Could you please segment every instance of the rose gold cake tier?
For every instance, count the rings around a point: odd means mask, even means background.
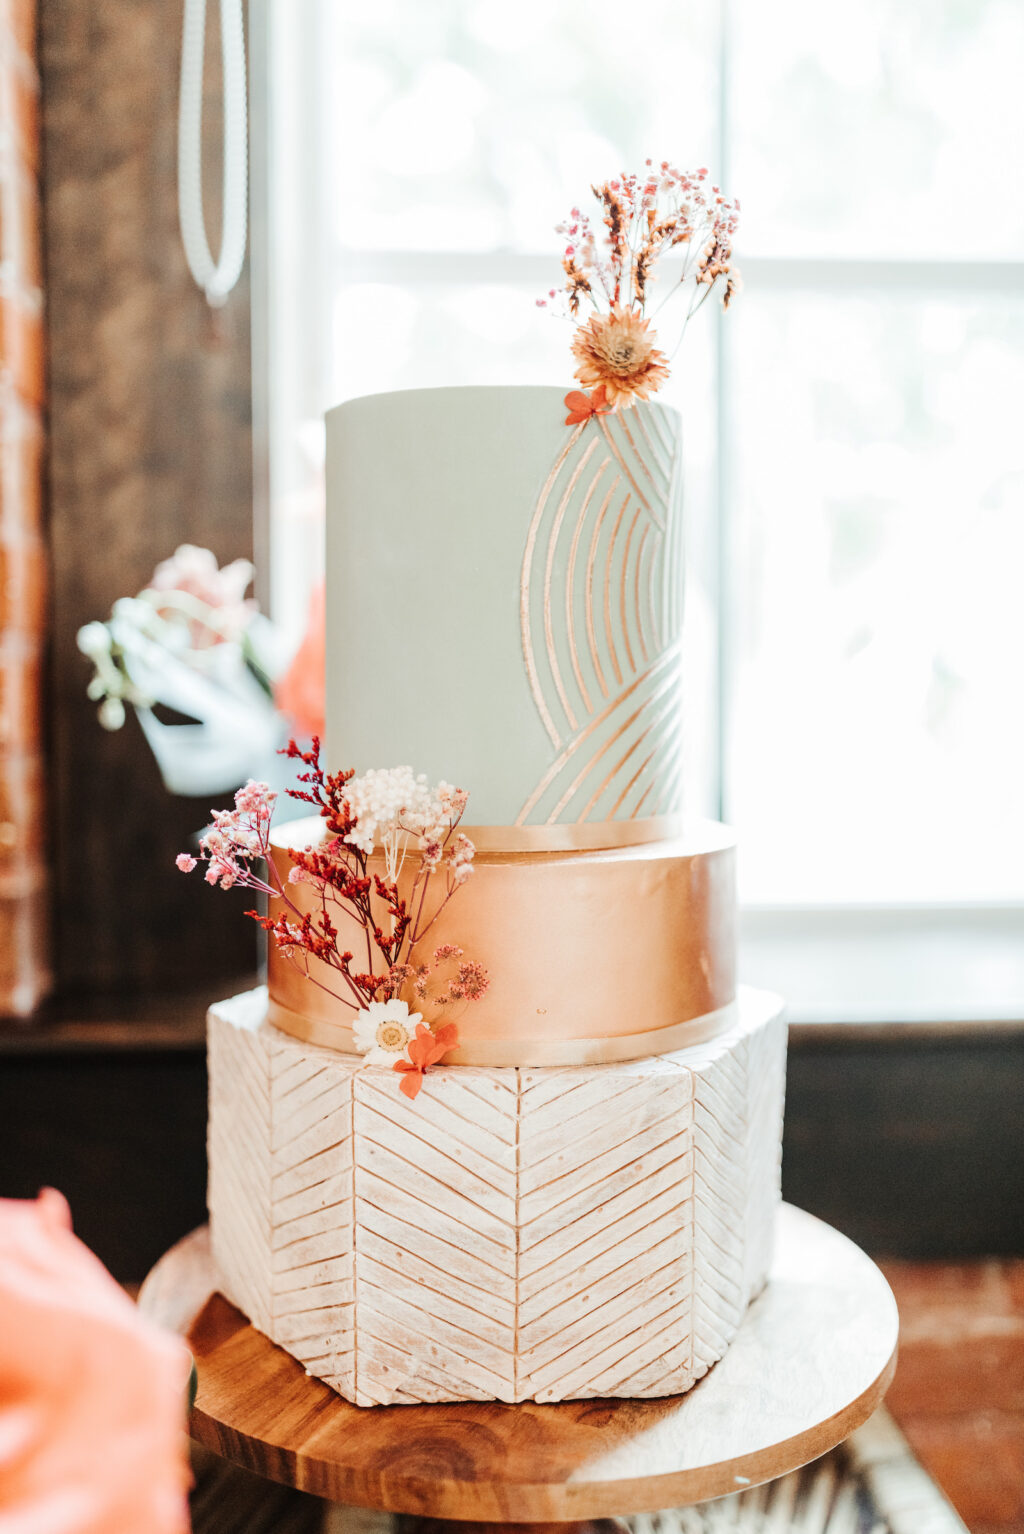
[[[479,851],[471,878],[439,916],[423,946],[425,960],[440,944],[453,943],[488,969],[491,984],[486,995],[455,1014],[461,1043],[445,1062],[458,1065],[544,1066],[625,1060],[683,1048],[711,1037],[731,1024],[735,1002],[735,843],[731,831],[715,822],[696,822],[678,839],[598,851],[541,854]],[[277,1028],[308,1042],[353,1053],[352,1009],[315,985],[271,942],[268,960],[269,1019]],[[321,821],[305,820],[284,825],[274,834],[274,863],[284,881],[291,867],[287,846],[304,847],[320,840]],[[353,922],[351,943],[344,934],[348,918],[332,907],[340,944],[360,952],[364,938]],[[297,883],[288,892],[302,909],[314,910],[312,887]],[[312,977],[338,990],[340,981],[320,961],[310,960]],[[271,915],[280,912],[281,901],[271,902]]]

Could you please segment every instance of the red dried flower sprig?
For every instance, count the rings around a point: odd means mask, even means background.
[[[235,795],[235,809],[214,811],[212,828],[200,839],[200,857],[180,854],[176,866],[187,872],[204,863],[207,882],[225,889],[236,885],[282,901],[285,912],[272,917],[251,909],[247,914],[265,929],[287,959],[313,983],[359,1014],[372,1003],[396,1000],[404,990],[415,1003],[437,1009],[482,998],[490,983],[485,969],[452,945],[441,945],[428,963],[416,952],[455,892],[472,872],[473,844],[457,829],[468,795],[445,785],[430,791],[405,768],[356,779],[353,770],[330,775],[321,767],[319,740],[306,752],[291,741],[283,754],[304,766],[288,796],[317,808],[327,835],[319,845],[288,851],[292,867],[283,882],[270,855],[270,828],[276,795],[265,784],[249,783]],[[343,914],[359,926],[365,942],[365,961],[340,945],[337,918]],[[411,843],[415,843],[420,857],[405,899],[397,881]],[[315,893],[313,913],[299,905],[291,892],[296,884],[309,884]],[[385,877],[367,866],[376,840],[385,846]],[[335,973],[340,990],[312,972],[312,958]],[[440,1053],[453,1046],[458,1030],[450,1023],[435,1036],[453,1039]],[[412,807],[392,801],[405,787]],[[352,805],[361,798],[368,804],[365,815],[357,814]],[[265,863],[268,879],[257,870]]]

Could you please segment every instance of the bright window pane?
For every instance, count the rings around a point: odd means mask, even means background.
[[[823,4],[820,0],[733,0],[731,36],[731,180],[744,201],[743,243],[747,251],[882,257],[1024,257],[1024,186],[1014,148],[1024,142],[1024,93],[1019,86],[1024,44],[1024,7],[1016,0],[933,0],[912,5],[903,0],[860,0],[854,5]]]
[[[715,84],[717,7],[680,5],[679,0],[647,0],[641,21],[615,0],[515,0],[513,7],[490,0],[377,0],[361,6],[326,0],[323,60],[329,171],[325,189],[335,212],[334,235],[339,243],[362,249],[482,250],[505,249],[548,251],[558,259],[551,229],[583,195],[590,182],[656,154],[708,163],[715,142],[717,99]]]
[[[1024,729],[1020,689],[1024,643],[1024,470],[1020,450],[1020,402],[1024,397],[1024,300],[802,294],[748,295],[731,331],[737,394],[733,619],[737,654],[727,807],[741,834],[746,898],[770,901],[970,900],[1024,897]]]

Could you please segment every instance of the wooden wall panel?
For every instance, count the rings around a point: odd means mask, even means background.
[[[174,0],[41,0],[45,266],[48,298],[51,426],[48,451],[53,602],[50,726],[53,768],[50,812],[54,870],[57,972],[61,990],[152,991],[237,974],[255,962],[255,938],[237,903],[180,876],[172,857],[206,821],[207,803],[168,797],[134,717],[119,733],[104,733],[84,692],[90,670],[74,645],[80,623],[107,615],[114,598],[142,589],[157,562],[184,540],[210,546],[221,561],[252,554],[251,392],[247,277],[215,318],[188,274],[177,225],[176,130],[182,3]],[[211,244],[220,243],[219,43],[213,17],[207,51],[206,134]]]

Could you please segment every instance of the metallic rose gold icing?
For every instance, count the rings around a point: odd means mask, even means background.
[[[735,992],[734,840],[725,827],[700,822],[678,840],[599,851],[543,854],[478,852],[473,877],[442,914],[430,934],[430,947],[451,941],[488,968],[491,984],[486,996],[457,1015],[461,1038],[455,1064],[553,1064],[629,1058],[695,1043],[724,1027]],[[313,1042],[346,1048],[352,1011],[311,983],[271,944],[268,959],[268,988],[274,1024]],[[320,834],[318,820],[282,826],[273,858],[283,879],[291,866],[283,840],[302,846]],[[289,888],[297,903],[311,898],[309,885]],[[317,978],[332,978],[312,961]]]
[[[508,826],[462,826],[479,851],[510,852],[579,852],[631,846],[677,838],[683,833],[686,823],[683,815],[674,814],[632,819]]]

